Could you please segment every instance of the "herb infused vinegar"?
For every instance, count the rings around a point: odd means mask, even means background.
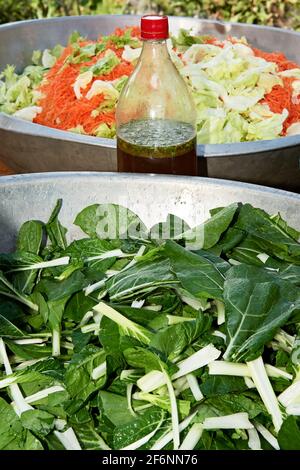
[[[156,120],[148,119],[134,120],[120,126],[118,133],[117,145],[118,171],[123,172],[168,174],[191,175],[197,175],[196,140],[195,128],[190,124],[178,121],[158,119]]]

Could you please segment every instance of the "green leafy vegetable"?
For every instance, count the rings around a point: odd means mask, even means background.
[[[59,199],[47,223],[32,220],[23,224],[17,237],[16,252],[0,255],[0,449],[15,450],[45,449],[54,450],[137,450],[193,450],[300,449],[299,423],[300,377],[299,359],[300,273],[298,232],[287,224],[280,214],[272,216],[247,204],[236,204],[211,210],[212,217],[197,227],[188,227],[184,221],[172,214],[148,229],[137,214],[117,204],[95,204],[82,210],[74,220],[87,236],[68,243],[66,230],[58,219],[63,203]],[[81,48],[81,38],[74,38],[73,50]],[[8,69],[8,80],[15,84],[17,78]],[[85,52],[100,53],[88,47]],[[41,61],[43,57],[36,54],[35,60]]]

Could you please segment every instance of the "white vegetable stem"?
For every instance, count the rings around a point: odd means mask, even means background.
[[[174,432],[170,431],[163,436],[152,446],[150,450],[159,450],[163,449],[172,439],[173,437],[173,433]],[[195,412],[186,418],[180,423],[179,424],[179,432],[181,432],[187,428],[197,413],[197,411],[195,411]]]
[[[148,331],[144,328],[136,324],[121,314],[116,310],[102,302],[101,302],[94,307],[93,306],[93,310],[102,314],[110,319],[119,325],[119,326],[132,332],[139,340],[148,345],[150,342],[150,332],[148,337]]]
[[[12,384],[8,387],[10,388],[11,395],[16,406],[15,410],[19,417],[23,412],[34,409],[28,404],[27,404],[24,398],[18,385],[16,384]],[[13,373],[9,361],[6,350],[5,345],[1,337],[0,339],[0,358],[3,362],[6,374],[9,375]]]
[[[172,377],[172,381],[173,380],[180,378],[208,364],[216,359],[220,356],[221,352],[217,349],[211,344],[206,346],[190,356],[186,359],[176,364],[179,369]],[[140,389],[145,392],[151,392],[160,387],[166,384],[164,375],[161,371],[154,370],[141,377],[137,382],[137,384]]]
[[[283,392],[278,396],[278,399],[281,404],[286,407],[296,402],[300,402],[300,380],[295,382],[291,385]]]
[[[194,375],[190,373],[191,374],[187,374],[186,378],[192,393],[196,401],[201,401],[204,397],[200,389],[197,379]]]
[[[251,429],[255,426],[251,423],[248,418],[248,413],[243,412],[237,413],[229,415],[217,417],[206,418],[203,424],[203,428],[208,430],[213,429]]]
[[[203,428],[202,424],[198,423],[194,423],[183,441],[179,449],[180,450],[193,450],[199,441],[201,437],[203,432]]]
[[[82,450],[77,438],[75,434],[73,429],[70,427],[65,432],[61,432],[56,430],[54,432],[55,435],[67,451],[68,450]]]
[[[17,272],[16,271],[36,270],[41,269],[55,267],[61,266],[69,264],[70,258],[69,256],[65,256],[67,257],[63,257],[55,259],[49,261],[45,261],[33,264],[28,266],[17,268],[11,271]]]
[[[56,357],[60,356],[60,331],[58,330],[53,330],[52,333],[52,356]]]
[[[152,370],[139,379],[137,381],[137,386],[144,392],[145,392],[149,393],[162,386],[165,385],[165,377],[163,373],[163,372],[156,370]]]
[[[87,296],[96,290],[104,286],[109,277],[115,276],[114,275],[124,271],[135,264],[137,262],[135,258],[142,255],[147,247],[143,244],[138,251],[134,256],[136,257],[130,261],[122,270],[114,272],[108,275],[108,277],[88,286],[84,289],[85,295]],[[131,255],[127,255],[126,253],[126,257],[129,256],[133,256]]]
[[[84,260],[87,262],[89,262],[95,260],[105,259],[109,258],[114,257],[122,258],[131,256],[133,255],[123,253],[120,249],[116,249],[109,251],[105,252],[100,255],[89,257]]]
[[[22,339],[14,340],[12,341],[16,344],[23,345],[38,344],[42,344],[46,342],[47,341],[46,337],[45,339],[39,338],[28,338],[26,339]]]
[[[249,368],[247,364],[241,363],[234,363],[226,361],[213,361],[208,366],[209,370],[209,374],[214,375],[224,375],[246,377],[251,377],[251,373]],[[268,376],[276,378],[280,377],[284,378],[288,380],[292,380],[293,376],[283,370],[268,364],[265,364],[265,368]]]
[[[173,438],[173,448],[174,450],[178,450],[180,443],[179,419],[178,412],[177,403],[175,394],[171,379],[169,377],[167,373],[168,372],[163,371],[165,378],[165,379],[167,386],[170,399],[171,411],[172,428]]]
[[[296,403],[298,404],[291,404],[286,407],[286,410],[287,414],[296,416],[300,416],[300,403]]]
[[[30,395],[25,398],[26,403],[33,403],[41,400],[47,397],[51,394],[65,391],[65,389],[61,386],[57,385],[59,386],[53,386],[46,389],[40,391],[34,394]]]
[[[207,365],[211,362],[215,360],[220,356],[221,352],[212,345],[214,344],[210,344],[206,346],[190,356],[186,359],[182,360],[181,362],[177,363],[179,370],[174,374],[172,378],[175,379],[187,374]]]
[[[166,316],[168,320],[168,325],[170,325],[187,322],[188,321],[193,321],[196,319],[194,318],[184,317],[180,316],[170,315],[166,315]]]
[[[271,446],[276,450],[280,450],[280,448],[277,439],[261,424],[256,422],[255,425],[255,426],[258,431]]]
[[[225,321],[225,308],[224,303],[218,300],[215,300],[215,302],[217,309],[217,323],[218,325],[222,325]]]
[[[105,375],[106,373],[107,366],[106,365],[106,361],[104,361],[104,362],[95,368],[93,370],[91,376],[93,380],[96,380]]]
[[[129,412],[133,415],[132,416],[136,417],[137,415],[133,409],[132,404],[132,395],[133,383],[128,383],[126,389],[127,403]]]
[[[278,432],[281,427],[283,420],[282,416],[277,399],[271,384],[268,378],[262,358],[260,357],[252,361],[248,362],[247,364],[251,373],[252,380],[254,381],[256,387],[267,410],[271,416],[274,426],[276,432]]]
[[[248,447],[252,450],[262,450],[259,436],[257,430],[254,428],[250,429],[247,430],[247,431],[249,439],[248,440]]]

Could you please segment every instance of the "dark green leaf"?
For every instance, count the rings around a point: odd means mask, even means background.
[[[186,246],[190,249],[195,250],[202,249],[207,249],[213,247],[219,240],[221,236],[227,229],[232,221],[238,207],[238,203],[234,203],[222,209],[215,214],[206,221],[200,225],[182,234],[182,236],[186,242]]]
[[[58,280],[44,278],[38,283],[36,288],[38,292],[45,294],[50,301],[57,301],[70,296],[77,292],[82,290],[87,284],[84,275],[79,271],[75,271],[71,276],[66,279],[62,281],[56,281]]]
[[[238,219],[235,225],[236,228],[248,233],[258,242],[261,247],[261,251],[274,256],[280,259],[300,264],[300,244],[294,240],[282,225],[282,222],[277,223],[276,219],[272,219],[267,213],[260,209],[254,208],[249,204],[245,204],[241,208]]]
[[[83,209],[77,216],[74,222],[74,224],[79,226],[86,234],[93,238],[111,239],[113,240],[135,236],[139,237],[141,233],[146,232],[146,227],[137,215],[125,207],[112,204],[94,204]]]
[[[54,428],[54,416],[45,411],[39,410],[30,410],[23,412],[20,419],[23,427],[31,431],[36,435],[42,438],[51,432]]]
[[[22,319],[23,315],[22,311],[18,304],[12,301],[0,300],[0,337],[10,336],[13,337],[19,337],[24,336],[24,333],[19,329],[17,325],[20,321]]]
[[[187,347],[201,335],[201,334],[209,329],[211,325],[211,318],[207,315],[203,314],[199,314],[199,316],[196,320],[188,321],[172,325],[159,331],[153,338],[149,346],[160,351],[163,355],[171,361],[178,357],[184,350]]]
[[[169,286],[177,283],[170,269],[171,268],[169,260],[163,260],[161,261],[152,262],[142,261],[137,263],[133,266],[114,276],[108,280],[106,285],[111,300],[117,300],[135,297],[139,294],[146,292],[150,292],[163,285],[165,286]]]
[[[143,437],[156,430],[162,425],[165,417],[165,412],[159,408],[153,407],[148,410],[142,415],[127,424],[123,421],[120,425],[115,428],[114,435],[114,449],[121,449],[137,441]]]
[[[200,384],[200,388],[203,394],[207,398],[230,393],[241,393],[249,389],[248,388],[243,378],[239,377],[221,376],[210,376],[204,380],[202,384]]]
[[[279,432],[278,436],[278,440],[281,450],[300,450],[300,419],[295,416],[288,416],[286,420],[283,423]]]
[[[11,406],[7,403],[0,396],[0,421],[1,425],[0,440],[0,450],[42,450],[43,448],[42,444],[27,430],[23,427],[20,420]]]
[[[92,373],[94,369],[105,361],[105,352],[101,349],[91,344],[88,345],[79,352],[74,354],[67,368],[65,375],[65,385],[72,399],[69,408],[74,412],[78,410],[93,392],[100,389],[104,384],[106,380],[106,376],[105,375],[96,380],[92,380]]]
[[[67,246],[66,238],[66,234],[67,230],[61,224],[58,218],[60,211],[62,207],[62,201],[63,200],[59,199],[46,225],[46,230],[52,244],[52,249],[60,249],[65,250]]]
[[[154,225],[150,230],[150,235],[149,235],[152,240],[160,240],[175,239],[182,238],[181,235],[189,230],[190,227],[188,225],[184,220],[172,214],[168,214],[166,221]]]
[[[253,360],[261,354],[264,345],[273,338],[279,328],[285,324],[294,311],[300,308],[300,299],[298,290],[290,283],[281,279],[275,274],[261,268],[241,264],[233,267],[228,271],[224,288],[226,324],[228,338],[227,343],[227,348],[224,358],[236,361]]]
[[[169,257],[173,271],[174,271],[182,286],[189,292],[196,297],[202,297],[222,299],[224,279],[224,276],[214,264],[202,256],[189,252],[185,249],[172,241],[167,241],[164,247],[164,254]]]
[[[80,323],[84,315],[89,311],[95,306],[97,302],[90,297],[85,295],[83,291],[75,293],[68,302],[65,310],[64,317],[70,320],[74,320],[76,322]]]
[[[40,251],[41,246],[43,237],[43,230],[44,224],[39,221],[32,220],[24,223],[21,227],[19,231],[16,246],[17,251],[34,253],[34,254],[38,255]]]
[[[114,425],[118,427],[131,422],[135,420],[134,416],[133,416],[128,408],[128,403],[126,397],[111,393],[110,393],[103,390],[99,392],[100,408],[106,416]]]

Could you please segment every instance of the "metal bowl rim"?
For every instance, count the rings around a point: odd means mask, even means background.
[[[147,183],[154,180],[162,184],[175,183],[179,185],[184,185],[188,184],[191,188],[200,185],[208,187],[222,187],[225,189],[239,189],[261,194],[273,196],[274,199],[283,197],[295,200],[300,201],[300,194],[295,193],[283,190],[255,184],[214,178],[183,176],[144,174],[119,173],[114,172],[66,171],[68,172],[54,172],[32,173],[3,176],[0,179],[0,190],[5,186],[18,186],[37,183],[56,183],[62,180],[82,180],[88,183],[91,179],[99,181],[109,179],[118,182],[124,181],[129,185],[136,183]]]

